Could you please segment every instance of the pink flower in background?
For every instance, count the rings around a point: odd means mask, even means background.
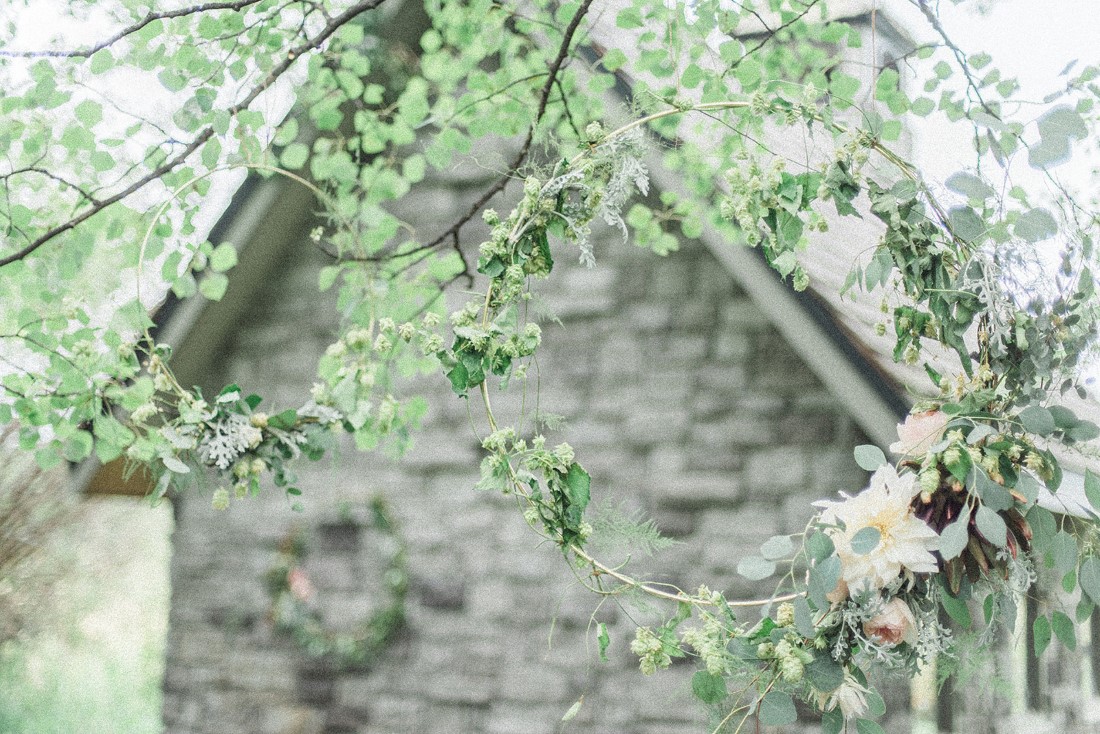
[[[924,412],[909,415],[904,422],[897,427],[899,440],[889,446],[890,451],[896,454],[911,456],[919,456],[927,453],[930,448],[940,441],[950,417],[938,410]]]
[[[297,599],[302,602],[308,602],[315,596],[315,589],[305,572],[296,566],[287,571],[287,583],[290,593]]]
[[[863,624],[863,631],[872,640],[885,647],[893,647],[904,641],[913,644],[916,639],[916,620],[909,606],[902,600],[894,597],[883,609],[879,614]]]

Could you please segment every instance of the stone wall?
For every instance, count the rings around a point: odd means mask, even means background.
[[[168,663],[165,685],[165,725],[172,734],[368,732],[461,732],[497,734],[558,731],[562,715],[583,696],[583,706],[565,732],[704,732],[708,714],[689,692],[690,664],[644,679],[628,649],[636,621],[650,624],[658,618],[636,605],[605,602],[581,588],[555,548],[539,545],[509,498],[474,491],[480,450],[465,406],[440,375],[418,381],[433,408],[409,453],[395,461],[345,450],[300,472],[305,512],[295,514],[276,490],[217,513],[199,490],[177,500]],[[690,241],[666,260],[623,243],[617,232],[605,232],[597,242],[598,267],[585,270],[572,252],[557,251],[558,271],[538,291],[565,325],[545,324],[540,366],[542,407],[570,420],[559,440],[569,440],[593,478],[593,505],[621,503],[625,511],[644,511],[681,544],[633,567],[689,589],[705,582],[734,596],[762,591],[735,575],[737,560],[769,536],[803,529],[815,498],[861,487],[866,478],[851,459],[851,447],[864,441],[844,408],[825,390],[800,358],[797,345],[786,344],[702,245]],[[271,628],[263,578],[280,540],[295,526],[313,529],[338,519],[340,502],[360,502],[382,492],[399,520],[409,546],[408,626],[382,662],[367,672],[336,674],[312,662],[295,643]],[[321,256],[303,242],[230,343],[216,347],[223,374],[210,374],[210,388],[230,379],[266,396],[273,407],[299,404],[312,382],[316,358],[334,335],[333,302],[315,291]],[[367,607],[371,576],[360,557],[311,534],[311,576],[335,618],[353,618]],[[397,214],[430,232],[461,211],[462,182],[452,178],[428,194],[433,206]],[[598,661],[593,619],[609,624],[611,662]],[[905,718],[904,685],[890,703],[898,727]],[[494,398],[494,408],[507,412],[510,398]]]

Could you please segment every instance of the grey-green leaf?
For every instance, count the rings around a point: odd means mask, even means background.
[[[1004,547],[1007,543],[1007,527],[1003,519],[996,511],[984,506],[979,506],[975,519],[978,531],[991,543],[999,547]]]
[[[1100,603],[1100,558],[1093,556],[1089,556],[1082,561],[1078,575],[1078,582],[1083,592],[1095,603]]]
[[[789,536],[785,535],[781,535],[771,537],[761,545],[760,552],[764,559],[772,561],[791,557],[794,552],[794,545]]]
[[[1026,430],[1041,436],[1045,436],[1051,433],[1056,429],[1056,425],[1053,416],[1050,411],[1040,406],[1033,405],[1021,411],[1018,417]]]
[[[811,599],[820,610],[829,606],[825,595],[832,592],[836,587],[841,575],[841,563],[839,557],[831,556],[816,564],[811,568],[809,576],[808,592]]]
[[[1084,481],[1084,490],[1088,501],[1094,509],[1100,510],[1100,480],[1090,470],[1086,469]]]
[[[946,179],[946,186],[951,190],[964,195],[970,199],[983,200],[992,197],[995,193],[994,189],[977,176],[964,172],[958,172]]]
[[[884,453],[876,446],[867,444],[858,446],[854,450],[854,456],[857,463],[862,469],[872,472],[887,463]]]
[[[939,551],[944,560],[950,560],[960,555],[967,544],[969,536],[968,529],[970,514],[969,507],[966,512],[954,522],[944,528],[940,535],[939,546]]]
[[[1057,222],[1047,210],[1042,208],[1033,208],[1022,214],[1017,220],[1014,227],[1015,235],[1029,242],[1033,243],[1045,240],[1057,234],[1058,229]]]
[[[865,555],[873,551],[879,545],[881,538],[881,531],[875,527],[864,527],[857,532],[851,539],[851,547],[854,553],[861,555]]]
[[[797,714],[792,697],[786,693],[774,690],[767,693],[760,702],[759,711],[759,718],[761,723],[768,726],[781,726],[794,723],[797,719]]]
[[[770,576],[775,572],[776,566],[774,562],[758,556],[748,556],[743,558],[738,562],[737,571],[741,576],[754,581],[761,580]]]

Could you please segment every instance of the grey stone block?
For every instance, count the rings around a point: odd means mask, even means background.
[[[673,476],[654,476],[650,495],[661,507],[691,510],[712,507],[730,507],[738,505],[741,495],[741,488],[736,478],[723,474],[691,473]]]

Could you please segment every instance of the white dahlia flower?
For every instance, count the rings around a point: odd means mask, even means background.
[[[912,514],[909,503],[920,490],[916,475],[907,473],[899,476],[892,466],[881,466],[872,476],[870,487],[857,495],[838,501],[822,501],[815,504],[824,508],[820,519],[825,524],[843,526],[826,529],[833,542],[842,565],[841,587],[846,586],[852,594],[864,589],[876,590],[882,588],[898,577],[903,570],[915,573],[933,573],[937,571],[937,562],[931,551],[937,548],[939,535],[924,522]],[[852,539],[864,528],[875,528],[879,534],[878,543],[863,554],[852,548]]]

